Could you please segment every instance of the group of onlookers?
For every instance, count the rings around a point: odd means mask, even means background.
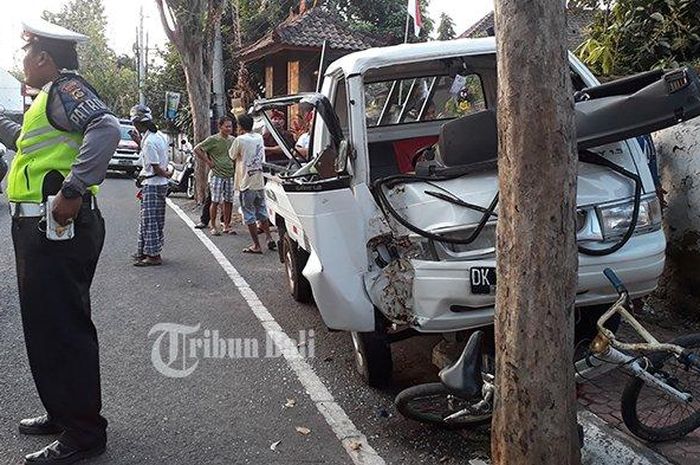
[[[225,116],[218,121],[218,132],[196,145],[193,149],[199,163],[204,163],[209,171],[206,197],[197,229],[209,229],[210,235],[219,236],[223,234],[237,235],[232,222],[234,201],[238,199],[243,222],[247,227],[252,243],[243,249],[243,253],[262,254],[263,250],[259,238],[260,233],[265,235],[267,250],[276,250],[276,244],[271,235],[264,192],[263,162],[287,159],[274,137],[268,131],[262,135],[254,130],[254,119],[246,113],[237,117]],[[138,131],[131,136],[139,144],[143,168],[139,177],[142,187],[140,192],[141,208],[137,252],[134,256],[136,266],[152,266],[162,264],[160,254],[164,243],[163,232],[168,180],[172,173],[168,171],[167,141],[155,126],[150,109],[142,104],[132,108],[131,119]],[[287,131],[285,112],[272,109],[270,120],[287,146],[292,147],[304,158],[308,157],[309,131],[312,114],[308,112],[299,116],[291,128]]]
[[[208,209],[208,222],[203,221],[196,226],[201,229],[209,228],[210,233],[215,236],[226,234],[237,234],[231,225],[234,196],[237,191],[243,220],[251,236],[252,244],[243,249],[244,253],[260,254],[263,252],[259,239],[259,231],[265,234],[267,241],[267,248],[273,251],[277,246],[271,235],[264,194],[263,163],[265,159],[265,148],[263,136],[253,131],[254,120],[251,116],[243,114],[235,119],[226,115],[219,120],[219,132],[209,137],[194,147],[194,151],[198,159],[211,169],[208,182],[210,205]],[[217,225],[220,215],[223,222],[222,229]],[[237,131],[237,137],[232,135]]]

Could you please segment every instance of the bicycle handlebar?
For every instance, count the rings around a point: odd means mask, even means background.
[[[618,293],[618,294],[622,295],[623,293],[627,293],[627,289],[620,279],[612,269],[608,268],[604,269],[604,274]]]

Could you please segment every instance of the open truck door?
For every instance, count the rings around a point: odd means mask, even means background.
[[[254,111],[262,116],[268,130],[290,162],[290,169],[276,175],[273,182],[279,182],[303,229],[304,236],[309,240],[303,246],[310,255],[302,273],[313,289],[313,295],[325,323],[331,329],[355,331],[373,331],[375,327],[374,308],[365,291],[363,277],[367,269],[367,255],[357,255],[356,250],[365,250],[366,236],[364,216],[351,185],[352,181],[351,162],[353,148],[345,138],[335,111],[327,98],[317,92],[257,101],[254,106]],[[272,123],[268,113],[273,109],[293,105],[314,112],[307,157],[294,147],[290,147]]]

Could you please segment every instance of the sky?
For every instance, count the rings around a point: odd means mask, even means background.
[[[111,47],[119,54],[131,54],[136,32],[140,7],[144,7],[145,26],[149,34],[149,43],[150,47],[162,46],[167,40],[162,28],[154,0],[103,0],[108,21],[108,39]],[[13,4],[13,8],[4,8],[0,31],[0,68],[11,69],[15,66],[20,66],[23,54],[20,50],[23,44],[20,38],[22,18],[40,15],[45,10],[57,11],[69,0],[25,0]],[[441,13],[446,12],[452,17],[456,25],[456,33],[460,34],[487,13],[493,9],[493,0],[431,0],[429,9],[431,17],[437,22]]]

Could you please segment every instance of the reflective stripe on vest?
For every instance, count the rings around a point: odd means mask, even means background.
[[[43,182],[46,174],[52,171],[59,171],[63,177],[67,176],[78,155],[83,139],[83,134],[61,131],[53,127],[47,117],[48,93],[41,90],[24,116],[22,128],[16,144],[18,149],[8,175],[7,196],[10,201],[15,202],[42,203],[43,199]],[[98,187],[94,186],[89,189],[95,194]]]

